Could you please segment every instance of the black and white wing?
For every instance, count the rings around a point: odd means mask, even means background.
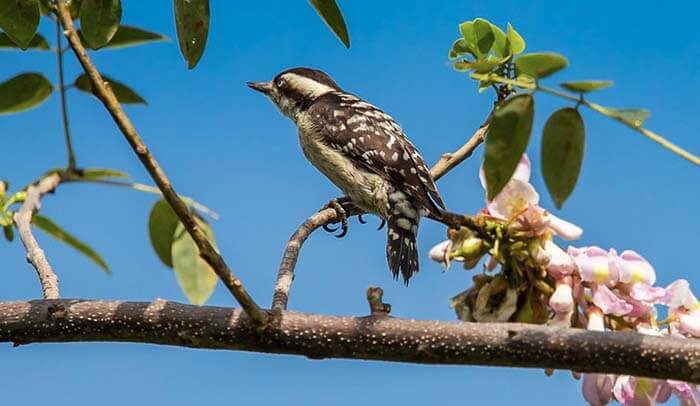
[[[317,125],[333,130],[319,132],[328,138],[323,141],[330,147],[340,152],[350,160],[369,171],[386,178],[398,190],[407,194],[431,213],[436,213],[445,208],[443,201],[440,196],[427,166],[413,144],[408,140],[400,127],[393,118],[378,108],[352,95],[333,91],[317,98],[308,109],[307,114],[311,115]]]

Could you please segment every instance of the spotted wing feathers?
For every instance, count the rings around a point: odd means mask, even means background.
[[[352,95],[339,92],[331,92],[320,97],[310,106],[308,112],[319,125],[324,127],[319,132],[328,138],[324,141],[331,147],[341,152],[360,166],[389,180],[397,189],[405,192],[420,203],[429,212],[436,213],[445,207],[426,164],[412,143],[408,140],[398,124],[388,115],[376,107]]]

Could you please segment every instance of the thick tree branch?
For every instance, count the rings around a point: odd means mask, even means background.
[[[33,234],[31,225],[33,215],[41,207],[41,198],[43,195],[54,191],[61,181],[61,176],[57,172],[43,178],[36,184],[30,185],[26,191],[26,197],[18,212],[15,213],[13,219],[27,254],[27,261],[32,264],[36,271],[42,288],[44,298],[49,299],[57,299],[59,296],[59,290],[58,279],[47,259],[43,250],[39,245]]]
[[[187,206],[177,194],[168,178],[124,112],[109,84],[105,82],[92,62],[80,40],[66,6],[62,0],[56,2],[56,14],[65,30],[64,34],[82,67],[90,80],[93,92],[103,104],[150,175],[198,247],[200,255],[212,268],[249,316],[259,328],[268,325],[269,315],[259,307],[243,286],[241,281],[232,273],[221,256],[211,244],[201,229]]]
[[[344,317],[283,311],[277,328],[260,332],[239,309],[186,305],[160,300],[151,303],[137,302],[74,300],[42,300],[26,302],[0,302],[0,341],[22,344],[41,342],[112,341],[148,343],[191,347],[302,355],[312,358],[342,358],[432,364],[474,365],[563,369],[585,372],[622,374],[700,383],[700,340],[649,336],[631,332],[599,332],[576,329],[555,329],[544,326],[512,323],[474,323],[407,320],[385,316],[375,317]]]
[[[336,211],[331,208],[325,208],[312,215],[303,222],[287,242],[279,268],[272,303],[272,309],[277,311],[287,309],[289,294],[294,276],[294,271],[300,251],[304,243],[311,233],[324,225],[339,221]],[[491,115],[487,119],[462,147],[452,153],[446,153],[441,158],[431,169],[431,174],[435,180],[439,179],[470,156],[477,147],[483,142]]]

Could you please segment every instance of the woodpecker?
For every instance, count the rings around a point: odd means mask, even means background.
[[[248,86],[264,94],[276,105],[280,112],[291,119],[298,128],[299,141],[306,158],[347,196],[354,205],[367,212],[375,214],[387,222],[388,230],[386,253],[389,267],[395,279],[401,274],[406,285],[419,268],[416,238],[420,218],[425,215],[439,220],[445,212],[445,206],[424,160],[393,118],[375,106],[344,90],[330,77],[320,70],[299,67],[280,72],[269,82],[247,82]]]

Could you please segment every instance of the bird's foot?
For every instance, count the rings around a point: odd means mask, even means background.
[[[345,196],[333,199],[326,204],[321,210],[330,208],[336,211],[340,225],[336,227],[329,224],[322,225],[324,230],[332,233],[340,230],[339,234],[336,235],[337,238],[342,238],[347,234],[348,228],[348,217],[352,212],[356,212],[357,208],[349,197]],[[363,216],[367,213],[358,214],[358,220],[362,225],[367,223]],[[385,220],[381,219],[380,225],[378,226],[377,230],[381,230],[387,222]]]
[[[339,219],[340,224],[338,227],[334,227],[328,224],[323,225],[324,230],[332,233],[341,230],[335,237],[342,238],[347,234],[348,228],[348,214],[354,206],[352,204],[350,198],[344,196],[342,197],[333,199],[324,206],[322,210],[328,208],[334,209]]]
[[[366,224],[367,222],[363,217],[365,213],[358,215],[358,221],[363,224]],[[377,230],[381,230],[384,226],[386,223],[387,222],[383,219],[379,219],[381,220],[380,224],[377,229]]]

